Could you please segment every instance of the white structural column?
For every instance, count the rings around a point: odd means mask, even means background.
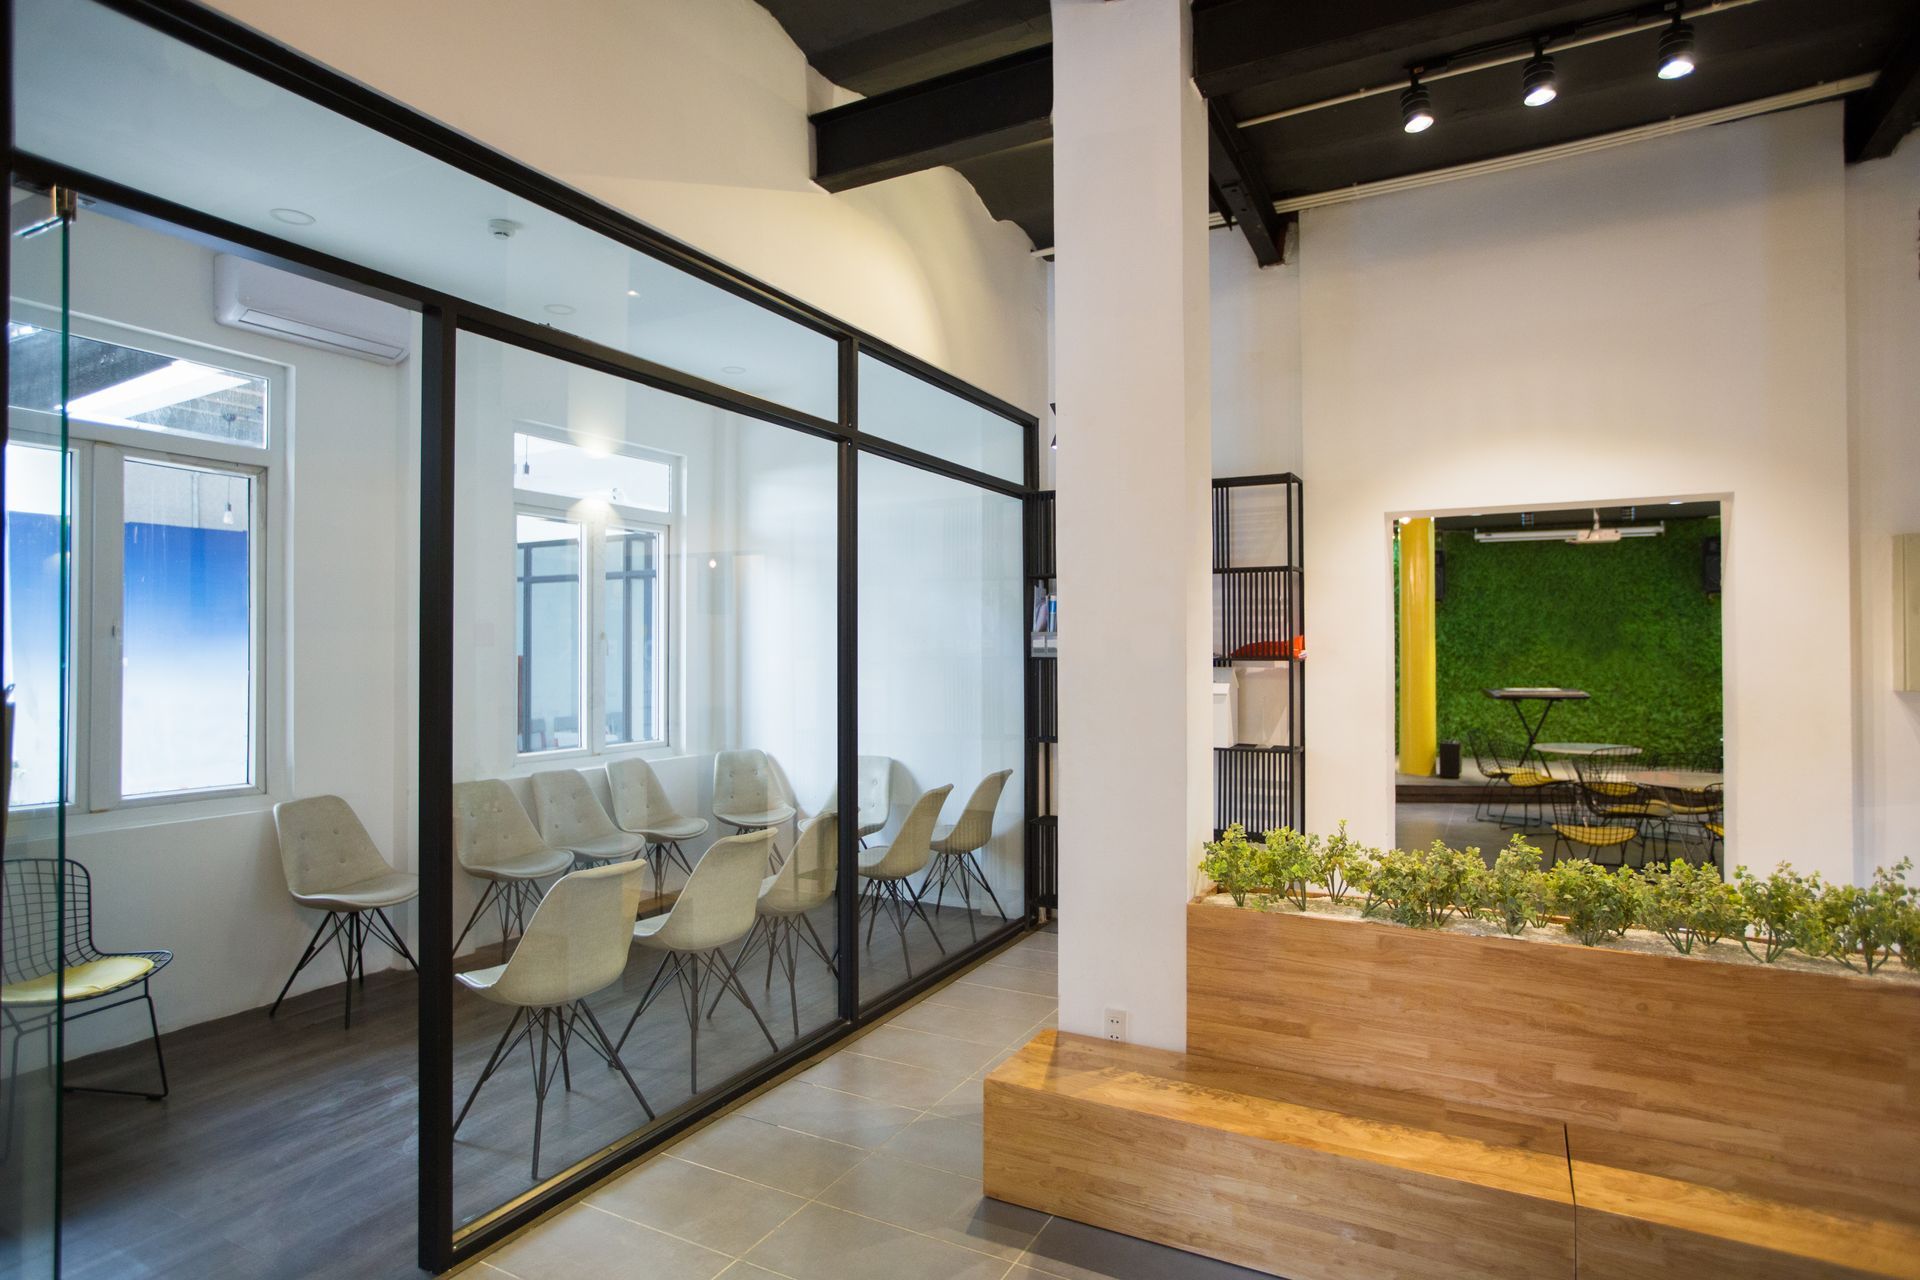
[[[1185,1043],[1185,913],[1200,847],[1211,826],[1209,509],[1210,467],[1205,124],[1203,102],[1192,83],[1187,0],[1054,0],[1054,180],[1056,223],[1057,546],[1062,640],[1059,683],[1060,1027],[1100,1036],[1109,1008],[1126,1011],[1129,1040],[1174,1049]]]

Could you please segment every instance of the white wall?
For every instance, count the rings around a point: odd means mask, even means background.
[[[408,460],[417,428],[408,372],[221,327],[213,321],[212,254],[203,247],[85,212],[72,235],[72,311],[290,366],[291,405],[281,462],[292,481],[291,502],[273,526],[267,572],[292,585],[273,633],[288,636],[284,652],[269,643],[263,659],[284,669],[284,700],[270,708],[268,728],[284,740],[283,763],[266,796],[73,816],[66,851],[93,873],[96,939],[107,949],[169,948],[176,959],[154,986],[163,1031],[269,1003],[285,979],[318,919],[289,900],[269,814],[274,800],[332,792],[349,799],[379,847],[402,866],[411,865],[409,802],[394,780],[412,769],[411,707],[402,663],[412,622],[401,601],[417,536]],[[68,1035],[69,1057],[144,1034],[137,1011],[79,1022]],[[339,980],[331,954],[304,973],[296,992]],[[369,949],[370,967],[386,962],[378,947]]]
[[[1920,530],[1920,325],[1920,274],[1916,214],[1920,207],[1920,139],[1909,136],[1891,158],[1851,167],[1846,172],[1850,423],[1850,458],[1853,486],[1857,767],[1857,876],[1920,851],[1920,694],[1893,692],[1891,537]]]
[[[1209,232],[1212,434],[1212,474],[1217,477],[1298,472],[1301,464],[1300,377],[1300,261],[1298,245],[1290,245],[1287,262],[1260,269],[1239,229],[1221,228]]]
[[[1031,411],[1045,407],[1044,272],[1017,226],[993,221],[969,185],[952,169],[935,170],[834,196],[812,184],[808,110],[834,100],[772,16],[751,0],[636,0],[618,5],[578,0],[536,6],[511,0],[475,0],[453,7],[354,0],[317,5],[295,0],[226,0],[215,7],[403,102]]]

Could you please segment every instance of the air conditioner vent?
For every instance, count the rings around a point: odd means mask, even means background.
[[[399,307],[233,255],[217,255],[214,266],[215,319],[222,325],[391,365],[403,361],[410,353],[413,331],[412,315]]]

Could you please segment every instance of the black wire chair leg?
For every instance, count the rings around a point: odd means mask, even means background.
[[[747,1009],[772,1048],[777,1051],[777,1042],[758,1010],[751,1000],[738,976],[737,968],[727,960],[723,951],[717,947],[707,958],[722,983],[723,989],[730,989]]]
[[[830,955],[825,945],[819,936],[815,927],[808,916],[801,914],[798,919],[805,930],[812,948],[828,967],[831,975],[837,978],[838,974],[837,969],[838,961],[837,954]]]
[[[485,908],[500,897],[500,881],[489,880],[482,894],[469,918],[455,942],[453,952],[457,955],[460,947]]]
[[[506,1054],[518,1043],[517,1038],[511,1046],[508,1042],[528,1012],[523,1008],[516,1008],[494,1049],[454,1122],[452,1133],[457,1135],[458,1130],[469,1112],[481,1089],[495,1072]]]
[[[650,1121],[657,1117],[591,1009],[583,999],[574,1003],[579,1017],[584,1018],[588,1028],[591,1032],[591,1038],[583,1034],[583,1038],[619,1072]]]
[[[321,935],[332,925],[336,931],[340,927],[336,913],[329,912],[324,916],[273,1004],[269,1007],[268,1016],[273,1017],[299,974],[332,939],[331,934],[324,942]]]
[[[614,1046],[616,1053],[623,1047],[640,1017],[653,1002],[661,988],[661,982],[670,967],[678,970],[679,960],[677,953],[665,952],[619,1040]]]
[[[983,869],[978,865],[976,852],[963,855],[966,860],[963,871],[971,873],[986,892],[996,911],[1005,922],[1011,920],[999,902]]]

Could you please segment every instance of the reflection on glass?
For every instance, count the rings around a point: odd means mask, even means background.
[[[68,393],[60,393],[61,345],[57,331],[30,324],[8,324],[9,402],[14,407],[54,414],[64,399],[71,417],[89,422],[255,446],[267,445],[267,379],[225,370],[199,362],[166,356],[77,335],[66,340]]]
[[[536,1117],[541,1131],[537,1178],[548,1178],[721,1087],[838,1017],[834,822],[823,815],[837,761],[837,445],[485,339],[462,334],[458,347],[454,765],[456,784],[495,780],[535,840],[571,853],[573,879],[541,874],[533,890],[547,899],[526,922],[481,912],[456,954],[454,1110],[472,1100],[453,1143],[455,1218],[464,1225],[529,1189]],[[510,1003],[507,987],[480,992],[492,967],[530,947],[562,888],[632,864],[639,901],[612,927],[621,967],[546,998],[572,1000],[568,1018]],[[486,883],[456,870],[455,926],[472,914]],[[587,954],[590,911],[568,908],[570,955]]]
[[[857,369],[860,430],[948,461],[1016,483],[1023,480],[1026,436],[1023,425],[984,408],[863,352]]]
[[[1023,669],[1025,613],[1019,500],[863,453],[859,479],[860,824],[867,846],[861,853],[861,937],[873,936],[861,955],[861,997],[870,1002],[1024,914]]]
[[[122,669],[122,794],[131,797],[249,785],[253,779],[254,688],[252,578],[253,480],[244,474],[130,459],[124,463]]]
[[[18,808],[52,805],[58,799],[61,700],[60,653],[62,454],[59,448],[7,443],[5,501],[6,508],[4,641],[14,718],[10,806]]]
[[[580,662],[581,528],[575,523],[520,513],[515,522],[517,534],[515,624],[519,698],[519,751],[527,753],[580,747]]]
[[[16,146],[254,229],[559,329],[826,419],[837,414],[837,345],[835,339],[599,235],[589,229],[86,0],[20,0],[15,6]]]

